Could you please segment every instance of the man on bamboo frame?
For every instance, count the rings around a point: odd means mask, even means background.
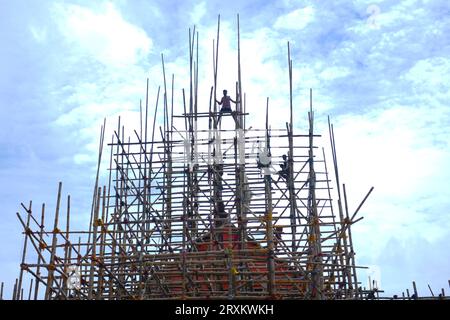
[[[287,182],[289,174],[289,169],[287,157],[285,154],[282,155],[283,161],[280,165],[281,170],[278,172],[280,176],[286,180]]]
[[[223,96],[221,100],[221,101],[216,100],[216,102],[220,105],[222,105],[218,119],[217,123],[221,124],[220,123],[221,118],[224,113],[231,113],[236,123],[236,116],[235,112],[232,111],[230,101],[236,104],[240,101],[235,101],[231,99],[231,97],[227,95],[227,90],[223,90]]]

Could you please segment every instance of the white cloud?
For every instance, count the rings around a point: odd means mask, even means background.
[[[335,118],[335,131],[341,180],[346,184],[350,210],[354,210],[371,186],[376,187],[359,215],[366,217],[353,228],[355,243],[360,263],[366,262],[384,265],[380,261],[385,254],[384,249],[390,239],[395,237],[407,242],[419,235],[432,245],[436,245],[444,239],[450,226],[448,222],[448,214],[444,208],[450,204],[447,195],[447,187],[450,176],[447,164],[450,160],[450,153],[447,148],[434,144],[434,135],[430,133],[430,124],[437,118],[445,116],[448,111],[441,109],[430,113],[428,107],[409,107],[398,105],[388,105],[383,109],[376,109],[362,116],[346,115]]]
[[[278,29],[299,30],[303,29],[314,20],[314,16],[315,10],[311,5],[306,7],[297,9],[283,16],[278,17],[274,25],[274,29]]]
[[[197,4],[196,4],[190,14],[191,18],[191,21],[195,24],[196,24],[200,23],[201,19],[205,16],[206,12],[206,4],[205,2],[201,2]]]
[[[75,164],[79,165],[86,164],[92,164],[92,158],[90,155],[86,154],[75,154],[73,158]]]
[[[415,90],[419,92],[428,91],[432,90],[434,94],[438,93],[450,95],[449,89],[450,79],[448,76],[450,73],[450,58],[434,57],[417,61],[414,65],[404,76],[405,79],[412,82]]]
[[[145,79],[148,75],[146,66],[148,63],[145,58],[151,53],[152,41],[147,35],[145,31],[137,26],[124,20],[122,13],[110,3],[100,5],[97,9],[75,5],[55,5],[53,9],[60,31],[70,48],[66,57],[63,71],[68,84],[55,90],[52,94],[63,99],[56,118],[51,125],[57,130],[64,128],[66,140],[77,140],[80,145],[72,159],[75,164],[87,166],[89,161],[93,164],[97,157],[99,127],[103,122],[104,117],[113,120],[107,124],[106,140],[109,140],[115,127],[112,123],[121,115],[122,124],[127,125],[128,134],[134,136],[132,129],[138,129],[138,123],[139,100],[145,93]],[[150,82],[150,106],[153,102],[152,94],[155,85],[160,82],[153,79]]]
[[[332,80],[349,75],[351,71],[348,68],[342,67],[333,66],[326,69],[321,72],[319,76],[324,81],[328,81]]]
[[[407,200],[412,196],[417,196],[430,192],[423,189],[424,183],[428,184],[431,178],[439,175],[441,171],[440,167],[448,156],[447,152],[438,146],[434,146],[433,141],[434,137],[428,133],[427,121],[433,121],[434,115],[430,114],[427,108],[413,108],[401,106],[394,106],[384,110],[375,110],[367,115],[359,116],[351,115],[339,117],[336,123],[336,133],[339,138],[340,154],[351,154],[353,158],[347,158],[342,166],[349,180],[361,181],[357,176],[364,172],[364,177],[375,185],[382,186],[380,191],[387,200]]]
[[[43,27],[40,27],[32,25],[29,28],[30,31],[33,37],[36,41],[36,42],[41,43],[45,42],[47,38],[47,29]]]
[[[89,8],[76,5],[55,5],[55,17],[59,24],[60,30],[72,46],[74,46],[73,50],[77,49],[84,53],[89,55],[101,62],[114,65],[133,64],[145,57],[150,51],[152,47],[152,41],[142,29],[124,20],[120,13],[111,3],[107,3],[101,12],[96,12]]]

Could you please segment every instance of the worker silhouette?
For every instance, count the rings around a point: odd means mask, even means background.
[[[280,176],[286,180],[286,181],[288,180],[289,172],[288,160],[286,155],[284,154],[282,155],[283,161],[280,165],[281,170],[278,172]]]
[[[235,112],[232,111],[230,102],[237,103],[237,101],[232,100],[230,96],[227,95],[227,90],[223,90],[223,96],[221,100],[221,101],[216,100],[216,102],[220,105],[222,105],[218,119],[217,123],[221,124],[220,123],[221,118],[224,113],[231,113],[235,121],[236,121],[236,117]]]

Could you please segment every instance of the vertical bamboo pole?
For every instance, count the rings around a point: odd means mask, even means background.
[[[212,112],[212,103],[213,93],[214,87],[211,87],[210,94],[209,105],[208,128],[208,149],[207,158],[208,182],[209,196],[211,200],[209,204],[209,212],[208,217],[210,226],[209,229],[210,234],[208,246],[208,250],[212,252],[213,246],[213,242],[215,238],[214,229],[214,214],[215,198],[213,186],[212,182],[213,180],[213,167],[211,158],[212,154],[212,149],[213,143],[212,136],[213,138],[212,131],[214,119]]]
[[[238,110],[236,110],[240,113],[239,120],[239,127],[242,128],[242,126],[244,115],[242,115],[242,88],[241,67],[241,57],[240,36],[240,23],[239,14],[237,14],[237,33],[238,39],[237,43],[238,47],[238,85],[239,83],[238,90],[238,100],[236,100],[237,104],[235,105],[239,106]]]
[[[93,218],[94,216],[93,225],[93,234],[91,248],[91,260],[90,258],[91,263],[90,267],[89,284],[88,298],[90,301],[93,297],[94,287],[94,281],[95,271],[97,260],[96,252],[97,242],[97,228],[99,224],[98,222],[98,218],[101,195],[101,188],[98,188],[97,192],[97,196],[94,209],[94,213]]]
[[[416,285],[415,281],[412,282],[413,286],[413,287],[415,299],[418,299],[419,298]]]
[[[352,273],[353,277],[349,277],[349,293],[350,297],[356,296],[354,298],[358,298],[357,282],[357,278],[355,264],[353,246],[352,238],[351,233],[351,222],[349,216],[348,209],[348,205],[345,184],[343,184],[343,185],[344,201],[345,207],[345,211],[346,215],[345,222],[348,225],[346,229],[348,234],[348,238],[350,249],[349,255],[345,258],[347,258],[346,265],[350,265],[352,269]]]
[[[77,264],[80,268],[80,274],[81,280],[86,278],[86,276],[83,272],[82,265],[81,246],[81,237],[78,237],[77,249],[78,253],[77,260]],[[76,291],[77,296],[79,299],[81,295],[79,291]],[[83,283],[80,284],[83,285]]]
[[[167,240],[167,243],[170,247],[171,239],[171,215],[172,207],[171,209],[172,195],[172,162],[171,149],[169,143],[170,139],[170,133],[172,130],[169,126],[169,115],[167,97],[167,92],[164,57],[161,53],[162,69],[163,69],[164,89],[164,133],[163,137],[164,141],[164,177],[163,184],[166,188],[164,195],[164,202],[165,210],[163,210],[163,215],[166,222],[164,222],[164,236]],[[172,109],[173,107],[173,76],[172,78]],[[197,102],[195,99],[195,105]]]
[[[239,159],[239,178],[238,182],[239,192],[239,211],[240,235],[240,250],[247,250],[246,241],[247,235],[246,229],[247,227],[246,202],[251,200],[246,198],[249,192],[246,193],[246,190],[250,190],[250,186],[245,184],[246,182],[245,161],[245,129],[243,126],[245,116],[243,115],[242,100],[242,89],[241,66],[241,56],[240,33],[240,23],[239,14],[237,14],[237,49],[238,81],[236,91],[236,111],[240,114],[237,118],[237,127],[236,125],[237,132]],[[244,268],[244,263],[240,265]]]
[[[28,300],[31,300],[31,296],[33,287],[33,280],[35,279],[31,279],[30,281],[29,292],[28,296]]]
[[[120,214],[125,213],[125,219],[119,221],[118,229],[119,235],[119,248],[126,248],[127,236],[125,229],[127,224],[129,213],[127,209],[127,201],[126,192],[127,194],[126,185],[126,179],[128,172],[128,168],[125,168],[124,153],[123,151],[120,155],[120,166],[122,169],[120,173],[120,191],[119,195],[120,203],[119,210]],[[126,267],[125,263],[127,260],[127,256],[125,252],[121,252],[119,260],[121,262],[118,269],[119,277],[119,282],[124,284],[126,276]],[[125,142],[125,134],[124,125],[122,125],[121,132],[121,143]],[[122,286],[120,291],[119,289],[119,299],[126,294],[126,289]]]
[[[19,293],[22,287],[23,272],[26,268],[25,261],[27,250],[28,241],[29,233],[31,230],[29,228],[30,224],[30,220],[32,213],[32,203],[30,200],[29,207],[27,210],[27,213],[26,228],[24,236],[24,241],[22,255],[20,272],[19,276],[17,290]]]
[[[213,43],[213,78],[214,82],[213,87],[213,124],[212,151],[213,155],[212,166],[213,194],[213,219],[214,223],[212,227],[211,227],[214,232],[221,223],[220,219],[222,214],[219,211],[223,206],[220,187],[220,178],[221,180],[220,172],[222,163],[220,161],[220,148],[218,127],[217,112],[217,86],[218,64],[219,50],[220,28],[220,15],[218,15],[217,26],[217,41]],[[211,241],[214,241],[216,236],[219,236],[219,241],[223,241],[223,232],[217,232],[219,233],[211,232]],[[223,286],[220,283],[216,288]],[[218,244],[217,249],[221,246]]]
[[[198,220],[200,219],[199,214],[199,205],[198,201],[199,185],[198,172],[199,164],[198,141],[198,81],[199,59],[199,47],[198,49],[199,41],[199,34],[197,30],[196,53],[196,60],[194,64],[194,126],[194,159],[195,169],[193,173],[194,175],[194,207],[193,207],[195,219]],[[196,221],[195,234],[196,239],[199,235],[197,222]],[[195,34],[194,39],[193,47],[195,42]]]
[[[148,179],[148,193],[145,206],[145,210],[147,213],[146,219],[149,221],[148,223],[148,227],[146,228],[150,229],[150,205],[152,196],[152,182],[154,178],[153,173],[153,152],[155,143],[154,134],[155,136],[156,123],[160,91],[160,85],[158,88],[156,101],[155,104],[155,110],[153,120],[152,131],[151,142],[150,155]]]
[[[218,15],[217,30],[217,38],[215,52],[215,60],[213,60],[214,70],[214,113],[216,116],[217,110],[217,81],[218,67],[219,47],[220,26],[220,15]],[[217,123],[215,127],[216,129],[217,127]]]
[[[185,148],[184,147],[183,158],[183,182],[182,186],[183,190],[182,197],[183,197],[182,204],[183,202],[182,215],[182,229],[181,240],[182,250],[181,254],[182,264],[182,299],[185,299],[187,295],[187,291],[186,278],[187,274],[186,265],[186,250],[187,252],[186,243],[186,239],[188,235],[187,216],[187,201],[188,197],[186,194],[187,191],[186,184],[189,177],[189,162],[190,160]],[[188,125],[186,119],[187,117],[185,93],[183,88],[183,103],[185,118],[185,129],[186,137],[187,139]]]
[[[114,133],[111,140],[110,157],[108,186],[107,214],[108,220],[110,215],[108,215],[110,203],[110,193],[112,178],[112,173],[113,169],[112,165],[113,155]],[[111,260],[112,269],[115,268],[114,266],[116,258],[116,241],[112,241],[111,248]],[[113,297],[113,277],[109,274],[108,282],[109,288],[109,293],[108,298],[110,301]],[[116,223],[116,213],[114,209],[113,217],[110,222],[113,222],[113,226],[111,232],[113,240],[115,238],[115,232],[117,224]],[[145,187],[145,182],[144,184]],[[144,180],[145,181],[145,177]]]
[[[44,202],[42,205],[41,217],[39,235],[39,246],[43,245],[44,224],[45,204]],[[37,276],[40,277],[41,274],[40,271],[42,259],[40,254],[38,254],[37,266],[36,271]],[[38,300],[39,287],[40,281],[36,281],[34,293],[34,300]]]
[[[320,222],[317,211],[316,190],[316,173],[314,167],[313,140],[314,134],[314,114],[312,108],[312,89],[310,89],[310,100],[309,123],[309,184],[308,207],[308,223],[310,224],[309,239],[308,239],[310,250],[312,256],[310,262],[312,266],[311,285],[311,294],[313,299],[321,300],[323,297],[323,276],[322,253],[321,243]]]
[[[106,123],[106,118],[104,118],[104,122],[102,127],[101,128],[100,133],[100,137],[98,153],[97,166],[96,176],[93,195],[92,200],[91,210],[90,217],[89,228],[88,239],[88,243],[92,242],[91,241],[90,239],[91,237],[91,231],[93,215],[93,211],[95,210],[94,206],[95,200],[97,196],[96,192],[98,191],[98,183],[100,170],[102,155],[104,138]],[[89,245],[88,247],[87,245],[86,250],[89,250]],[[120,124],[120,116],[119,118],[119,126]],[[87,251],[86,254],[90,253]]]
[[[143,196],[145,201],[149,201],[151,198],[151,190],[152,156],[152,152],[150,156],[150,161],[148,164],[147,157],[148,131],[148,106],[149,78],[147,78],[146,92],[145,111],[145,123],[144,154],[144,160],[145,158],[144,166],[143,189],[144,187]],[[142,203],[143,211],[142,217],[144,221],[148,220],[149,214],[147,211],[149,209],[145,203]],[[149,230],[151,224],[143,222],[144,230]],[[153,152],[153,144],[152,142],[151,149]],[[159,87],[158,89],[158,99],[159,97]],[[156,119],[156,113],[155,116],[154,122]],[[153,142],[153,136],[151,141]],[[147,166],[149,167],[147,172]],[[154,128],[155,123],[152,127]]]
[[[172,73],[171,92],[171,107],[170,118],[171,116],[169,131],[167,135],[167,140],[170,141],[168,148],[168,184],[167,207],[167,215],[168,221],[166,227],[168,231],[167,235],[169,246],[172,242],[172,191],[173,169],[172,151],[173,131],[174,130],[173,123],[173,118],[174,96],[174,76]]]
[[[193,73],[194,63],[193,53],[195,40],[195,25],[191,37],[191,30],[189,30],[189,60],[190,64],[189,77],[190,81],[189,82],[190,87],[189,88],[189,115],[188,119],[189,123],[189,130],[190,154],[188,176],[187,182],[188,186],[188,214],[187,218],[188,220],[189,238],[195,238],[195,230],[194,207],[194,190],[193,186],[194,182],[194,170],[195,166],[193,162],[194,158],[194,148],[195,143],[193,121],[194,121],[193,117],[194,113],[193,98],[194,82],[193,77],[194,77]]]
[[[52,287],[54,279],[54,271],[56,267],[55,264],[55,260],[57,241],[57,236],[59,232],[60,232],[58,228],[59,214],[61,195],[62,186],[62,182],[59,182],[58,192],[54,223],[52,243],[51,252],[48,269],[48,276],[46,289],[45,296],[45,300],[51,299]]]
[[[13,287],[12,300],[18,300],[17,297],[17,293],[18,289],[17,291],[18,285],[18,280],[16,277],[15,282],[14,287]]]
[[[229,289],[229,299],[235,298],[236,294],[235,278],[236,274],[233,259],[233,250],[235,245],[238,246],[242,244],[240,237],[242,229],[241,228],[241,204],[242,200],[241,195],[241,188],[239,179],[240,177],[239,173],[238,156],[238,135],[236,129],[233,141],[234,151],[234,158],[235,188],[235,199],[236,217],[236,221],[238,225],[237,230],[237,240],[234,239],[234,228],[231,217],[231,212],[230,212],[227,220],[228,238],[228,255]],[[236,122],[236,128],[237,126],[237,120]]]
[[[272,205],[272,180],[271,176],[269,172],[265,172],[264,180],[265,182],[266,214],[265,218],[266,224],[266,232],[268,253],[268,266],[267,264],[268,272],[268,290],[269,296],[273,298],[276,293],[275,282],[275,273],[274,250],[273,228]],[[270,138],[268,121],[269,99],[267,97],[266,112],[266,139],[265,151],[267,154],[271,154],[270,149]]]
[[[100,249],[98,261],[99,261],[99,268],[97,298],[99,300],[103,298],[104,280],[104,269],[105,255],[105,251],[106,243],[105,245],[106,235],[106,228],[104,225],[106,218],[106,186],[103,186],[102,205],[102,211],[100,221],[100,233],[101,231],[100,239]]]
[[[64,278],[63,288],[65,295],[66,296],[67,296],[68,290],[67,284],[68,278],[68,266],[70,265],[71,255],[71,244],[69,239],[70,235],[69,228],[70,230],[70,195],[68,195],[67,200],[67,205],[66,226],[66,241],[64,249],[64,273],[63,280]]]
[[[329,116],[328,121],[330,141],[331,148],[333,159],[334,168],[336,184],[338,196],[338,206],[341,228],[343,231],[345,227],[345,222],[342,205],[339,177],[337,157],[336,150],[334,134],[333,126],[330,122]],[[351,281],[348,266],[342,255],[340,255],[340,262],[343,268],[343,278],[344,280],[342,284],[341,284],[344,289],[346,288],[346,283]],[[344,250],[344,256],[348,258],[349,252],[348,253],[347,237],[344,231],[340,236],[342,237]],[[341,238],[338,238],[338,247],[341,248]],[[346,297],[348,295],[347,290],[345,292]]]
[[[170,206],[168,203],[168,196],[171,191],[169,191],[170,184],[168,179],[169,175],[168,160],[168,146],[167,142],[168,136],[168,111],[167,94],[167,90],[165,70],[164,57],[161,53],[161,60],[163,75],[164,94],[163,103],[163,126],[164,130],[161,132],[161,136],[163,143],[163,148],[164,152],[163,157],[163,179],[162,183],[163,189],[161,190],[163,199],[162,208],[161,212],[163,220],[163,228],[161,237],[167,238],[168,232],[166,222],[168,218],[168,214],[167,210]],[[164,250],[164,244],[162,248]]]
[[[290,117],[290,121],[288,127],[288,140],[289,144],[288,161],[288,175],[287,182],[289,193],[290,222],[291,224],[291,241],[292,252],[297,252],[296,239],[296,235],[297,231],[296,226],[296,203],[294,191],[294,181],[293,171],[294,167],[293,156],[293,101],[292,88],[293,84],[292,79],[292,62],[290,52],[290,45],[288,41],[288,56],[289,78],[289,97]]]
[[[329,180],[329,174],[328,170],[326,157],[324,148],[322,148],[322,152],[324,163],[326,182],[327,180],[327,187],[328,197],[330,205],[331,213],[333,224],[333,231],[337,234],[338,234],[338,230],[336,221],[336,217],[334,211],[332,200],[331,191]],[[333,261],[333,265],[329,280],[331,286],[332,279],[335,279],[335,274],[334,276],[335,268],[339,268],[338,264],[337,266],[338,261],[338,257],[334,257],[335,261]],[[341,279],[341,272],[337,271],[337,281],[339,284],[342,280]]]

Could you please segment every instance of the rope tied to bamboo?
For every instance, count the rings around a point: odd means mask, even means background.
[[[47,248],[47,244],[43,241],[39,242],[39,248],[41,251],[46,249]]]
[[[33,231],[28,227],[26,227],[25,230],[25,234],[29,236],[33,234]]]
[[[54,271],[56,268],[55,264],[51,263],[47,265],[47,270],[52,271]]]
[[[94,220],[93,225],[95,227],[103,227],[104,225],[103,221],[101,221],[103,220],[99,218],[99,219]]]
[[[239,273],[239,272],[235,266],[234,265],[231,269],[232,274],[234,275],[238,275]]]

